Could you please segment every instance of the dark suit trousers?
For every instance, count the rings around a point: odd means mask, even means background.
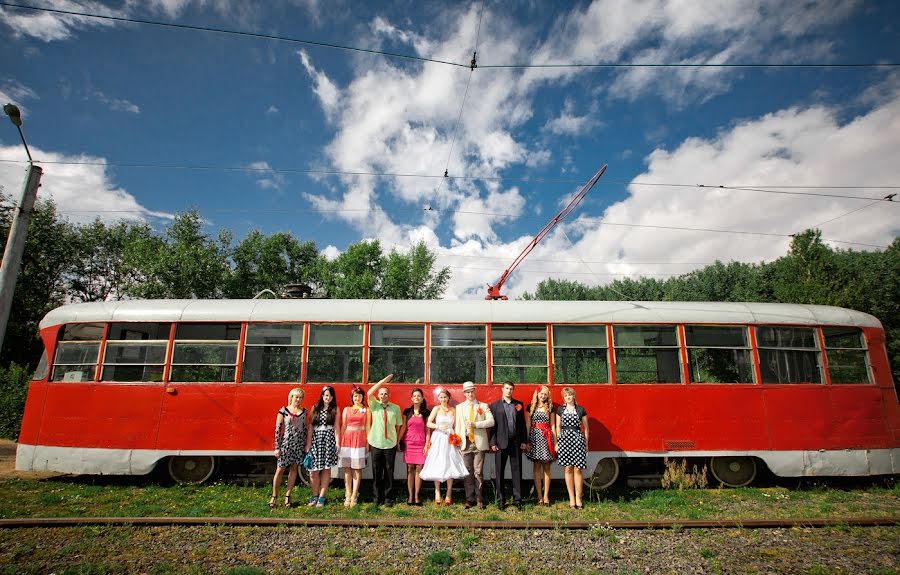
[[[385,449],[381,449],[370,446],[372,458],[374,497],[374,501],[379,504],[394,501],[393,496],[394,465],[396,453],[396,447]]]
[[[522,458],[522,452],[519,446],[511,440],[505,449],[499,449],[495,454],[495,477],[497,496],[500,504],[506,504],[506,495],[504,485],[504,478],[507,461],[509,461],[512,481],[513,501],[516,504],[521,504],[522,499],[521,494],[522,472],[521,468]]]

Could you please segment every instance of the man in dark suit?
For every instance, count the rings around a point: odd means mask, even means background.
[[[515,386],[511,381],[503,384],[502,398],[490,404],[490,409],[494,418],[495,426],[490,441],[491,449],[495,454],[495,475],[496,489],[499,500],[498,505],[501,510],[506,508],[506,495],[504,487],[504,478],[507,461],[509,461],[513,488],[513,503],[520,511],[522,507],[522,452],[529,450],[524,407],[523,402],[513,399],[512,395]]]

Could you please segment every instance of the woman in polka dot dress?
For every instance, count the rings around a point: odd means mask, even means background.
[[[296,481],[298,473],[298,465],[302,463],[305,454],[304,447],[307,442],[307,410],[300,406],[305,395],[302,388],[294,388],[289,393],[287,406],[281,407],[276,418],[275,441],[275,449],[274,454],[277,459],[277,465],[273,482],[271,498],[268,505],[271,509],[275,507],[278,494],[278,488],[282,481],[285,469],[288,470],[287,488],[284,499],[284,506],[291,507],[291,493]]]
[[[574,509],[583,509],[582,495],[583,491],[583,475],[582,470],[586,468],[586,459],[588,435],[588,426],[587,413],[583,407],[575,403],[575,390],[569,386],[561,390],[565,404],[558,408],[556,421],[557,449],[557,463],[565,468],[565,479],[570,501],[569,506]]]
[[[308,506],[324,507],[325,503],[325,498],[331,478],[331,467],[338,464],[338,452],[340,439],[335,427],[337,420],[337,408],[334,389],[329,386],[324,386],[319,399],[311,412],[310,425],[312,431],[307,440],[307,449],[312,457],[312,464],[308,467],[312,492]]]
[[[533,465],[533,474],[535,490],[538,500],[538,505],[549,506],[549,492],[551,476],[551,463],[555,458],[556,453],[554,446],[555,416],[550,398],[550,391],[548,386],[540,386],[533,394],[532,401],[529,408],[530,418],[526,419],[528,430],[529,442],[531,447],[527,454]]]

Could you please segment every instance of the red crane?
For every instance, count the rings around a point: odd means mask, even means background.
[[[507,278],[547,234],[561,221],[570,215],[607,169],[608,165],[604,165],[576,195],[564,209],[542,228],[502,274],[496,284],[488,286],[486,300],[508,300],[507,296],[501,294],[500,291]]]

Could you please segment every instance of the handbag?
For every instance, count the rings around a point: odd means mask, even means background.
[[[303,466],[307,469],[311,468],[314,464],[314,459],[312,454],[311,451],[308,451],[305,456],[303,460]]]

